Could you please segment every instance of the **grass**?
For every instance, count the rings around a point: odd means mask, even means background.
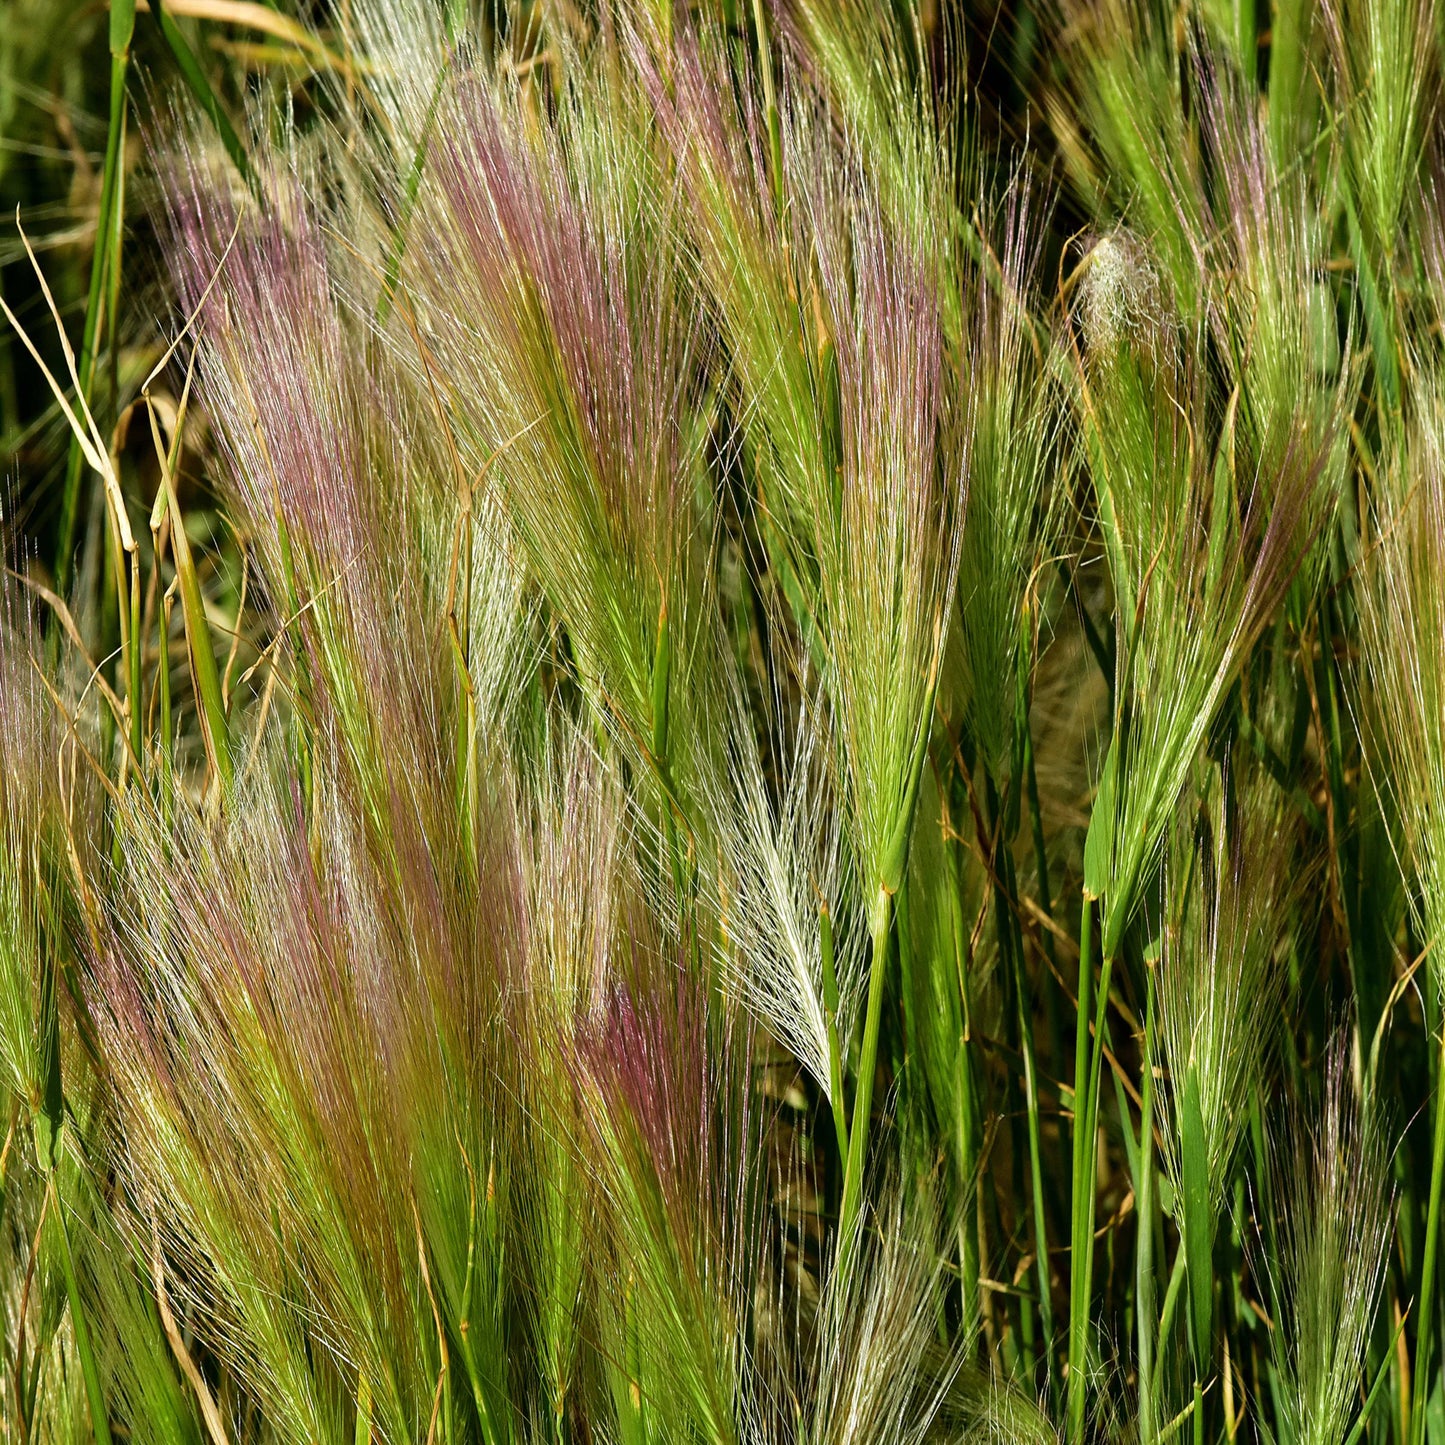
[[[75,19],[62,0],[24,0],[0,43],[0,187],[21,213],[1,238],[0,426],[8,449],[0,626],[0,1422],[17,1442],[916,1443],[1445,1445],[1439,1236],[1445,1189],[1445,608],[1445,251],[1438,17],[1422,0],[975,3],[597,0],[579,6],[351,0],[326,8],[114,4],[66,63],[38,40]]]

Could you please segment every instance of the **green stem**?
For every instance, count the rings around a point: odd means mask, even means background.
[[[210,119],[230,158],[253,195],[258,192],[258,182],[243,145],[184,35],[160,0],[155,0],[153,10],[165,41],[179,70],[196,99]]]
[[[75,1266],[54,1169],[52,1166],[50,1180],[61,1259],[72,1322],[72,1328],[76,1352],[79,1358],[96,1445],[112,1445],[112,1436],[109,1425],[105,1399],[81,1296],[79,1281]]]
[[[1411,1437],[1413,1445],[1421,1445],[1425,1437],[1425,1418],[1428,1401],[1431,1334],[1433,1321],[1436,1262],[1439,1234],[1442,1185],[1445,1181],[1445,1027],[1440,1036],[1442,1065],[1437,1086],[1431,1173],[1426,1232],[1423,1256],[1416,1351],[1414,1368],[1415,1396],[1412,1406]]]
[[[1092,981],[1093,900],[1085,893],[1081,912],[1079,981],[1074,1084],[1074,1126],[1073,1139],[1068,1401],[1067,1424],[1069,1445],[1081,1445],[1084,1436],[1086,1407],[1086,1380],[1095,1206],[1096,1151],[1095,1142],[1096,1117],[1094,1091],[1090,1084],[1098,1061],[1100,1039],[1090,1040],[1090,1000]],[[1099,989],[1100,1006],[1108,1002],[1109,962],[1104,960]]]
[[[963,913],[963,843],[955,834],[948,843],[951,873],[948,897],[953,976],[957,990],[961,1031],[953,1055],[954,1071],[952,1101],[959,1184],[964,1192],[958,1223],[961,1305],[965,1339],[970,1337],[982,1318],[978,1206],[978,1140],[976,1095],[972,1062],[972,1002],[969,981],[968,935]]]
[[[356,1407],[356,1416],[354,1434],[355,1445],[370,1445],[372,1437],[372,1397],[368,1381],[364,1375],[359,1380]]]
[[[1044,913],[1049,919],[1053,919],[1053,910],[1047,850],[1043,825],[1031,727],[1026,727],[1024,733],[1026,772],[1032,837],[1038,878],[1039,902]],[[1051,987],[1044,990],[1045,1010],[1049,1033],[1050,1057],[1058,1058],[1061,1044],[1062,1030],[1059,1014],[1057,990]],[[1054,935],[1046,928],[1043,932],[1043,947],[1049,963],[1056,968],[1057,960]]]
[[[217,771],[227,792],[232,786],[234,774],[227,719],[222,696],[219,675],[194,562],[171,472],[168,466],[163,477],[171,519],[172,548],[179,584],[185,627],[206,735]]]
[[[108,560],[106,600],[107,608],[114,602],[114,633],[107,628],[107,634],[117,639],[117,661],[115,685],[118,694],[124,686],[126,701],[122,716],[125,742],[130,742],[135,709],[135,696],[130,690],[132,646],[130,589],[129,585],[130,561],[121,541],[120,523],[109,503],[107,494],[106,509],[106,556]],[[123,781],[129,770],[129,756],[123,748],[118,773]]]
[[[1233,17],[1234,41],[1241,69],[1251,90],[1256,85],[1257,67],[1256,17],[1254,0],[1235,0]]]
[[[117,608],[115,549],[115,529],[109,523],[108,507],[103,488],[92,494],[93,506],[87,531],[88,547],[94,549],[92,555],[98,553],[99,593],[98,601],[100,649],[104,655],[116,655],[119,650],[120,623]],[[117,730],[125,728],[123,711],[106,706],[99,714],[101,746],[100,756],[108,762],[114,752]]]
[[[1155,1192],[1153,1134],[1153,1072],[1155,1013],[1155,976],[1152,964],[1148,967],[1145,1033],[1142,1065],[1141,1112],[1136,1263],[1136,1319],[1138,1366],[1138,1412],[1140,1445],[1155,1445],[1158,1430],[1154,1407],[1155,1281],[1154,1264]]]
[[[819,909],[820,939],[826,1029],[829,1054],[829,1080],[832,1110],[840,1160],[847,1160],[849,1153],[849,1136],[843,1090],[843,1070],[841,1049],[837,1026],[839,995],[836,975],[833,930],[828,906],[825,902]]]
[[[780,116],[777,102],[770,41],[763,0],[752,0],[762,86],[763,87],[769,148],[769,157],[778,223],[782,224],[785,201],[781,149]]]
[[[471,1388],[479,1425],[485,1445],[503,1445],[507,1437],[498,1420],[489,1397],[489,1393],[476,1364],[472,1347],[464,1330],[461,1339],[461,1352],[468,1380]]]
[[[990,827],[999,832],[993,858],[1000,953],[1011,960],[1017,1031],[1023,1066],[1026,1122],[1033,1216],[1033,1237],[1043,1346],[1046,1360],[1051,1354],[1054,1327],[1052,1310],[1047,1219],[1045,1211],[1041,1139],[1041,1111],[1030,992],[1025,968],[1022,932],[1017,926],[1013,866],[1009,850],[1003,838],[1003,812],[996,784],[986,771],[985,781]]]
[[[169,647],[169,640],[172,606],[168,592],[157,609],[159,616],[159,650],[157,662],[159,683],[159,703],[161,738],[161,794],[164,817],[169,821],[173,815],[174,797],[174,779],[173,774],[174,746]]]
[[[130,650],[127,682],[130,717],[131,754],[138,762],[143,756],[144,701],[143,697],[141,629],[142,617],[142,592],[137,554],[132,552],[128,559],[130,566],[129,628]]]
[[[858,1215],[862,1196],[862,1174],[865,1166],[882,1010],[893,899],[886,887],[880,885],[869,914],[871,949],[869,989],[839,1221],[837,1266],[844,1281],[851,1269]]]
[[[120,353],[120,316],[122,249],[125,220],[125,173],[124,160],[127,132],[127,110],[123,105],[120,112],[119,159],[113,180],[114,192],[110,209],[110,229],[105,241],[109,254],[106,267],[108,334],[108,357],[110,416],[117,421],[120,413],[119,359]]]
[[[1197,1063],[1192,1061],[1184,1068],[1182,1081],[1177,1070],[1174,1075],[1174,1090],[1178,1102],[1176,1123],[1180,1161],[1177,1218],[1181,1231],[1189,1296],[1189,1337],[1197,1387],[1210,1363],[1213,1332],[1214,1250],[1217,1223],[1209,1176],[1208,1156]]]
[[[128,43],[119,53],[112,53],[109,122],[88,294],[77,369],[83,398],[88,405],[92,397],[99,322],[113,235],[112,214],[116,202],[118,172],[123,158],[121,139],[123,133],[129,51]],[[64,597],[70,582],[81,480],[84,472],[84,460],[78,437],[72,436],[67,459],[67,468],[61,504],[56,557],[57,592]],[[116,318],[109,317],[113,332]]]
[[[1046,1361],[1051,1361],[1054,1335],[1054,1323],[1051,1294],[1050,1252],[1043,1179],[1041,1135],[1041,1108],[1031,1020],[1028,1016],[1029,1005],[1025,991],[1021,986],[1019,993],[1021,1039],[1023,1046],[1029,1151],[1034,1220],[1034,1239],[1043,1349]]]
[[[957,1051],[955,1070],[955,1131],[960,1160],[960,1173],[966,1193],[959,1220],[960,1288],[965,1338],[970,1336],[981,1320],[979,1235],[978,1230],[978,1146],[975,1127],[976,1107],[968,1041],[966,1037]]]
[[[1186,1260],[1184,1252],[1181,1247],[1176,1256],[1166,1293],[1158,1329],[1158,1340],[1161,1344],[1168,1339],[1181,1294],[1186,1273]],[[1157,1385],[1157,1371],[1162,1360],[1162,1355],[1156,1365],[1156,1387]]]

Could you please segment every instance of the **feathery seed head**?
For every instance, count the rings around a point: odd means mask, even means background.
[[[1119,227],[1097,239],[1085,255],[1082,277],[1082,319],[1085,342],[1090,352],[1104,360],[1110,357],[1127,342],[1150,353],[1169,322],[1158,275],[1144,245],[1127,229]]]
[[[1326,1060],[1323,1094],[1315,1119],[1295,1118],[1291,1137],[1276,1164],[1283,1208],[1279,1226],[1283,1242],[1282,1279],[1274,1281],[1276,1329],[1271,1338],[1274,1361],[1283,1384],[1280,1404],[1291,1437],[1305,1445],[1338,1445],[1347,1437],[1361,1392],[1361,1372],[1379,1297],[1391,1233],[1392,1205],[1388,1153],[1377,1122],[1354,1094],[1347,1036],[1342,1030]]]

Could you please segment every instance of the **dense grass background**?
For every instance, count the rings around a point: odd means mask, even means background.
[[[0,1416],[7,1440],[816,1442],[1273,1440],[1282,1445],[1445,1445],[1440,1237],[1445,1039],[1445,148],[1438,102],[1445,17],[1430,0],[1016,0],[789,0],[248,3],[12,0],[0,15],[0,456],[7,577],[0,595],[0,1299]]]

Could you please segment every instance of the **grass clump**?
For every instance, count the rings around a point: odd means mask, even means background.
[[[0,424],[16,446],[0,601],[0,1421],[15,1441],[912,1445],[964,1440],[1424,1445],[1441,1434],[1440,1226],[1445,1177],[1440,929],[1445,928],[1445,376],[1435,13],[1424,3],[825,4],[804,0],[477,5],[368,0],[295,11],[194,0],[145,12],[116,6],[94,84],[97,191],[79,239],[32,205],[0,255],[10,350],[0,354]],[[31,45],[0,44],[0,119],[38,93]]]

